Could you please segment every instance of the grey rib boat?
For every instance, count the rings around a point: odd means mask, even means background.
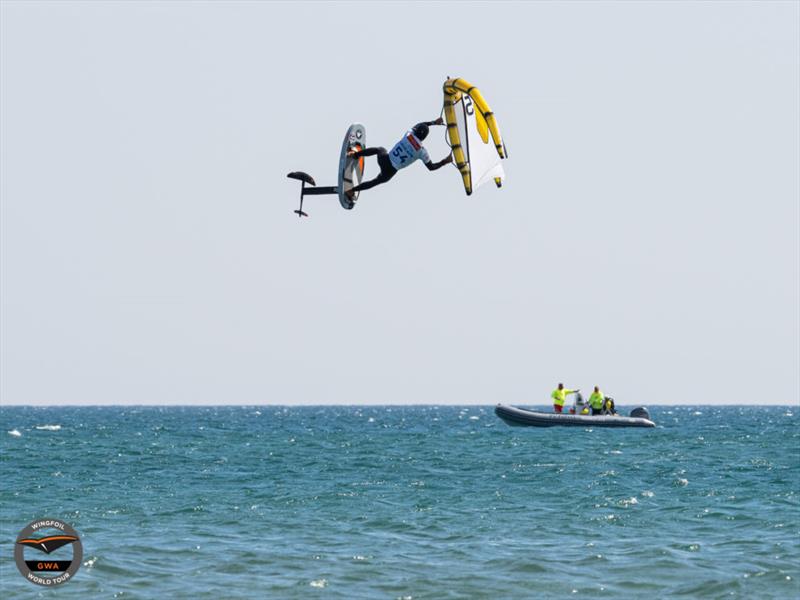
[[[548,413],[519,408],[506,405],[498,404],[495,409],[495,414],[509,425],[518,426],[550,427],[555,426],[602,427],[640,427],[651,428],[655,426],[646,408],[640,407],[633,409],[628,417],[617,415],[604,415],[600,416]]]

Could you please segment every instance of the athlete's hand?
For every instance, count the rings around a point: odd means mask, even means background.
[[[442,117],[440,117],[432,123],[435,125],[443,125],[444,123],[444,121]]]

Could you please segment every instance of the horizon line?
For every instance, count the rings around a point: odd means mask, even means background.
[[[26,408],[73,407],[85,408],[96,407],[126,407],[130,408],[139,407],[251,407],[411,407],[415,406],[426,407],[442,406],[463,407],[494,407],[502,404],[507,405],[552,406],[548,403],[537,403],[523,402],[486,404],[478,403],[453,403],[449,402],[437,403],[374,403],[352,404],[326,403],[299,403],[295,404],[269,403],[211,403],[207,404],[189,403],[166,404],[152,403],[99,403],[81,404],[77,403],[47,404],[7,404],[0,402],[0,410],[4,408]],[[657,403],[643,403],[638,405],[677,407],[709,406],[722,407],[794,407],[800,409],[800,404],[786,403],[766,403],[756,404],[734,403],[709,404],[699,403],[681,403],[677,404]],[[618,406],[633,406],[636,404],[617,403]]]

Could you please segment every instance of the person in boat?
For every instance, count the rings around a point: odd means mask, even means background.
[[[589,398],[589,404],[591,408],[591,413],[593,416],[598,415],[602,415],[604,410],[605,404],[605,397],[600,390],[598,386],[594,386],[593,392]]]
[[[430,125],[444,125],[442,117],[434,121],[418,123],[410,130],[406,132],[401,140],[395,144],[389,153],[384,147],[371,147],[358,151],[350,150],[347,155],[355,159],[363,157],[377,155],[377,161],[381,171],[377,177],[353,187],[346,193],[351,198],[355,193],[366,190],[388,181],[400,170],[410,165],[417,160],[421,160],[430,171],[434,171],[452,162],[452,153],[442,160],[433,164],[427,151],[421,143],[428,135]]]
[[[604,410],[604,414],[611,415],[616,415],[615,404],[613,397],[606,396],[605,401]]]
[[[589,408],[582,396],[579,392],[575,394],[575,398],[573,402],[573,406],[569,410],[570,414],[585,415],[589,415]]]
[[[559,383],[557,389],[552,392],[551,397],[553,400],[554,413],[562,413],[567,394],[574,394],[580,391],[579,389],[571,390],[565,388],[563,383]]]

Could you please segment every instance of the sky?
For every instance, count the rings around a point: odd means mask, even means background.
[[[589,391],[596,384],[620,404],[800,404],[800,2],[285,3],[247,2],[3,2],[1,30],[0,265],[0,404],[545,404],[557,382]],[[496,116],[509,152],[504,189],[485,186],[467,198],[455,166],[431,172],[416,163],[385,185],[363,193],[353,211],[344,211],[333,195],[307,198],[308,219],[297,218],[298,185],[285,174],[303,169],[323,185],[334,185],[342,137],[352,122],[365,124],[368,145],[392,146],[413,123],[437,118],[442,108],[442,82],[457,75],[479,87]],[[434,161],[447,155],[443,127],[425,141]],[[378,174],[376,163],[368,158],[366,177]]]

